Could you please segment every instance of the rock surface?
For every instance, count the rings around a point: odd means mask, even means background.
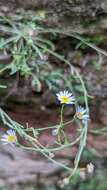
[[[57,27],[60,27],[64,29],[77,32],[82,34],[83,33],[96,33],[101,32],[102,28],[104,31],[107,27],[107,1],[105,0],[89,0],[91,1],[85,0],[37,0],[11,0],[0,0],[0,6],[1,4],[0,10],[2,10],[5,12],[9,10],[4,6],[9,6],[11,10],[15,8],[21,7],[26,8],[31,8],[35,10],[42,10],[46,12],[48,21],[52,27],[54,23]]]
[[[35,153],[35,158],[36,159],[32,158],[32,152],[27,152],[20,148],[14,148],[7,145],[5,146],[0,146],[0,187],[11,187],[13,190],[15,186],[18,185],[20,190],[20,185],[29,184],[34,185],[32,184],[39,183],[43,176],[44,178],[48,177],[49,178],[53,176],[57,173],[63,170],[62,169],[60,166],[59,166],[50,162],[47,160],[37,159],[37,157]],[[60,159],[59,162],[65,163],[69,163],[68,160]],[[41,178],[39,177],[40,175],[41,177]]]

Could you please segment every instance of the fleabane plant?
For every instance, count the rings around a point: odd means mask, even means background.
[[[72,104],[70,105],[75,104],[75,98],[72,94],[71,92],[65,91],[61,91],[55,95],[57,96],[57,97],[61,104]]]
[[[84,124],[84,123],[89,121],[89,114],[88,114],[86,109],[84,107],[78,106],[76,109],[76,114],[77,118],[81,120],[83,124]]]
[[[13,130],[10,129],[9,131],[8,129],[4,135],[3,134],[1,140],[2,144],[6,145],[7,144],[11,144],[9,145],[15,146],[16,142],[17,144],[17,139],[16,132],[17,131]]]
[[[70,172],[70,180],[73,174],[74,175],[77,170],[81,170],[78,167],[82,152],[86,144],[86,140],[87,130],[89,119],[89,115],[87,109],[81,106],[76,104],[76,99],[72,92],[67,90],[63,90],[65,91],[60,91],[56,93],[56,98],[59,103],[59,107],[61,104],[60,120],[59,124],[57,124],[53,126],[42,128],[34,129],[36,128],[27,128],[14,121],[0,108],[0,113],[3,123],[4,121],[5,126],[9,127],[10,129],[8,130],[2,135],[1,140],[2,145],[6,145],[7,144],[11,145],[15,147],[16,146],[20,147],[24,149],[31,150],[39,152],[54,163],[59,165],[65,169]],[[79,148],[76,157],[75,161],[74,168],[71,168],[65,164],[63,164],[59,162],[55,159],[55,151],[56,152],[75,145],[79,143]],[[68,138],[65,129],[68,125],[72,124],[75,121],[78,125],[77,119],[80,123],[79,128],[81,125],[81,130],[77,130],[79,131],[79,135],[78,136],[74,141],[70,142],[70,138],[68,142],[65,140]],[[49,129],[52,129],[52,133],[55,137],[55,143],[54,145],[49,147],[43,145],[40,141],[38,135],[42,132]],[[64,110],[65,106],[68,106],[68,108],[73,106],[75,108],[75,112],[73,117],[72,117],[70,121],[64,122]],[[28,146],[26,146],[22,144],[18,141],[18,137],[17,134],[26,140]],[[53,158],[49,155],[54,155]],[[28,132],[33,132],[31,136],[31,133]]]
[[[4,126],[9,128],[0,138],[2,145],[6,145],[7,144],[20,147],[24,149],[39,152],[52,162],[62,167],[70,173],[70,180],[75,173],[78,169],[80,172],[79,164],[81,157],[83,151],[86,145],[88,129],[89,118],[88,98],[90,97],[88,93],[81,75],[77,68],[61,54],[57,53],[55,43],[51,39],[56,36],[63,35],[67,37],[74,38],[78,40],[89,47],[98,52],[98,58],[100,53],[107,56],[107,52],[92,44],[87,42],[84,38],[78,35],[74,32],[64,31],[61,29],[44,27],[44,23],[42,27],[42,18],[45,19],[45,15],[44,12],[40,13],[40,11],[38,16],[29,12],[23,12],[24,14],[20,12],[22,18],[19,23],[19,20],[10,20],[3,17],[5,16],[1,16],[1,38],[0,49],[7,53],[7,55],[10,51],[12,60],[10,64],[3,64],[0,70],[0,74],[7,71],[12,75],[18,74],[31,79],[31,86],[36,88],[39,93],[41,90],[42,82],[46,81],[45,82],[48,86],[50,90],[55,89],[55,91],[63,87],[60,84],[60,80],[63,79],[64,85],[65,90],[57,91],[56,97],[59,102],[60,112],[60,122],[54,125],[41,128],[27,128],[18,123],[10,118],[7,113],[0,108],[0,116],[3,122]],[[55,158],[55,153],[64,149],[69,148],[76,145],[78,148],[77,153],[75,157],[74,164],[72,167],[57,161]],[[58,71],[53,73],[47,74],[47,69],[49,73],[50,73],[50,68],[55,69],[47,58],[52,56],[60,62],[63,62],[69,70],[68,75],[68,79],[63,77],[64,71],[63,73]],[[40,141],[39,134],[46,131],[52,129],[52,135],[55,136],[55,143],[52,145],[44,146]],[[73,85],[71,77],[75,78],[81,89],[81,94],[78,96],[83,98],[84,106],[79,104],[76,97],[71,90]],[[65,129],[73,123],[74,122],[79,126],[75,129],[77,133],[75,140],[70,140],[68,137]],[[69,121],[64,122],[64,111],[65,107],[74,107],[75,112]],[[19,136],[23,139],[27,141],[26,145],[20,144]],[[0,85],[0,87],[5,88],[5,85]],[[16,13],[16,18],[18,18],[19,14],[18,12],[18,16]],[[56,77],[58,82],[56,86]],[[7,36],[6,39],[2,36]],[[53,85],[55,82],[55,86]]]

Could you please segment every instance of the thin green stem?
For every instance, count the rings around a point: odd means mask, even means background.
[[[64,104],[62,104],[60,116],[60,124],[58,128],[57,129],[58,138],[58,142],[62,143],[61,142],[61,133],[62,135],[61,131],[63,127],[63,114],[64,108]]]
[[[57,129],[58,128],[60,124],[58,124],[51,126],[42,128],[34,129],[34,127],[33,130],[37,131],[42,131],[50,129],[52,129],[56,128]],[[69,125],[71,123],[75,121],[75,115],[74,115],[73,119],[64,123],[63,122],[63,126]],[[27,132],[32,131],[32,128],[28,128],[24,129],[24,131],[29,131]]]
[[[62,128],[63,124],[63,115],[64,109],[64,105],[63,103],[61,109],[60,121],[60,125]]]

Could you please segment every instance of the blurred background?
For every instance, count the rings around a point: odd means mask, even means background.
[[[79,164],[80,174],[77,173],[72,177],[71,184],[68,184],[68,179],[69,173],[59,166],[51,162],[39,153],[29,150],[25,150],[19,147],[13,147],[9,145],[4,146],[0,143],[0,190],[63,190],[107,190],[107,127],[107,58],[106,60],[107,52],[107,4],[106,0],[97,0],[93,1],[83,0],[24,0],[0,0],[0,88],[0,106],[13,120],[18,122],[26,128],[33,128],[35,129],[55,125],[59,122],[60,112],[60,106],[56,99],[56,93],[62,90],[68,89],[74,92],[79,103],[84,106],[84,100],[83,95],[84,91],[74,71],[70,72],[70,69],[65,60],[69,61],[82,77],[86,86],[90,111],[90,120],[87,141],[87,145],[84,150]],[[78,143],[75,146],[58,151],[49,156],[54,158],[60,163],[65,163],[72,167],[74,162],[75,156],[78,149]],[[56,137],[52,135],[52,130],[50,129],[39,134],[40,142],[47,147],[54,144]],[[67,127],[66,133],[70,141],[74,140],[77,134],[77,128],[74,122]],[[70,120],[75,112],[74,107],[66,107],[64,113],[64,117],[65,121]],[[0,117],[0,139],[4,132],[8,129],[3,123]],[[26,144],[25,140],[18,137],[21,144]],[[92,167],[90,172],[88,168],[90,162]],[[54,32],[60,30],[62,32]]]

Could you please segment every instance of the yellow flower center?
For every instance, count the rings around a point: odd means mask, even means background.
[[[16,137],[13,135],[9,135],[8,138],[8,142],[15,142],[16,141]]]
[[[63,95],[61,99],[62,103],[69,103],[70,101],[69,97],[64,96]]]
[[[83,119],[83,113],[81,112],[77,112],[76,114],[79,119]]]

